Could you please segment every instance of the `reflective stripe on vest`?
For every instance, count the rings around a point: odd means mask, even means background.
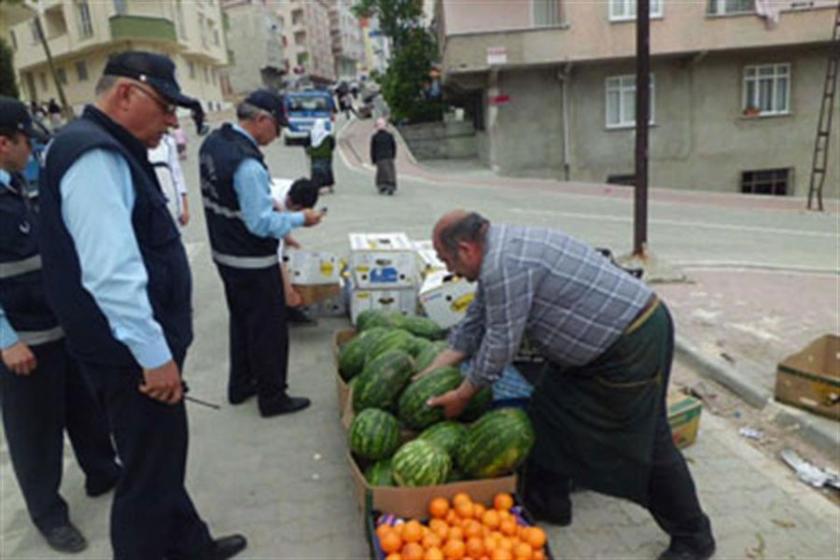
[[[228,255],[220,253],[216,251],[212,251],[212,257],[217,263],[234,268],[243,269],[258,269],[267,268],[279,264],[279,258],[277,254],[259,257],[251,257]]]
[[[235,211],[220,205],[214,201],[205,196],[203,200],[204,207],[218,215],[228,218],[243,220],[243,217],[241,211]]]
[[[9,262],[0,263],[0,279],[9,278],[42,269],[42,262],[40,254],[22,260]]]
[[[59,326],[51,329],[39,331],[17,331],[17,335],[20,341],[30,346],[42,344],[62,339],[64,336],[64,330]]]

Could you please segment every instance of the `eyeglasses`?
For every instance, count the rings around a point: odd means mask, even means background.
[[[168,115],[175,115],[177,110],[177,105],[165,101],[158,96],[140,85],[135,84],[131,84],[131,87],[136,89],[141,92],[154,101],[163,112]]]

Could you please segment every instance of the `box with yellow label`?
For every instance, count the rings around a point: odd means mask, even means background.
[[[352,291],[350,306],[352,323],[355,324],[359,313],[366,310],[399,311],[406,315],[416,315],[417,295],[414,288],[401,288],[386,290],[366,290],[357,288]]]
[[[444,271],[439,271],[428,274],[419,292],[419,300],[427,316],[443,328],[449,328],[462,320],[466,313],[467,309],[474,299],[476,285]]]
[[[702,407],[702,402],[698,399],[676,391],[670,391],[667,396],[667,415],[675,445],[679,448],[684,448],[693,444],[697,438]]]
[[[295,285],[316,285],[339,284],[340,280],[340,266],[338,258],[333,254],[326,252],[320,252],[291,249],[287,249],[282,256],[289,274],[291,283]]]
[[[350,260],[350,268],[356,288],[367,289],[382,289],[405,288],[415,286],[417,271],[416,253],[413,245],[404,233],[351,233],[349,236],[351,249]]]

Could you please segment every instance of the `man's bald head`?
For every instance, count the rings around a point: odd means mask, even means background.
[[[489,221],[476,212],[468,212],[464,210],[455,210],[449,212],[440,218],[433,229],[433,244],[439,257],[447,266],[450,271],[466,278],[471,281],[475,281],[478,277],[483,259],[483,253]]]
[[[437,221],[432,234],[433,239],[438,238],[441,232],[447,230],[454,224],[464,219],[468,214],[467,210],[457,209],[446,213]]]

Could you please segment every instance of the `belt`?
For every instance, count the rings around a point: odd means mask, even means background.
[[[17,261],[0,263],[0,279],[9,278],[31,272],[36,271],[41,269],[42,265],[41,254],[37,254],[31,257]]]
[[[64,330],[59,326],[50,329],[39,331],[18,331],[17,334],[19,341],[32,346],[49,343],[64,338]]]
[[[268,268],[278,264],[279,258],[277,254],[267,256],[251,257],[239,256],[223,254],[216,251],[212,251],[212,257],[215,262],[233,268],[250,270]]]
[[[630,334],[634,332],[643,325],[658,308],[660,304],[660,301],[657,296],[653,294],[643,308],[639,312],[624,331],[624,334]]]

